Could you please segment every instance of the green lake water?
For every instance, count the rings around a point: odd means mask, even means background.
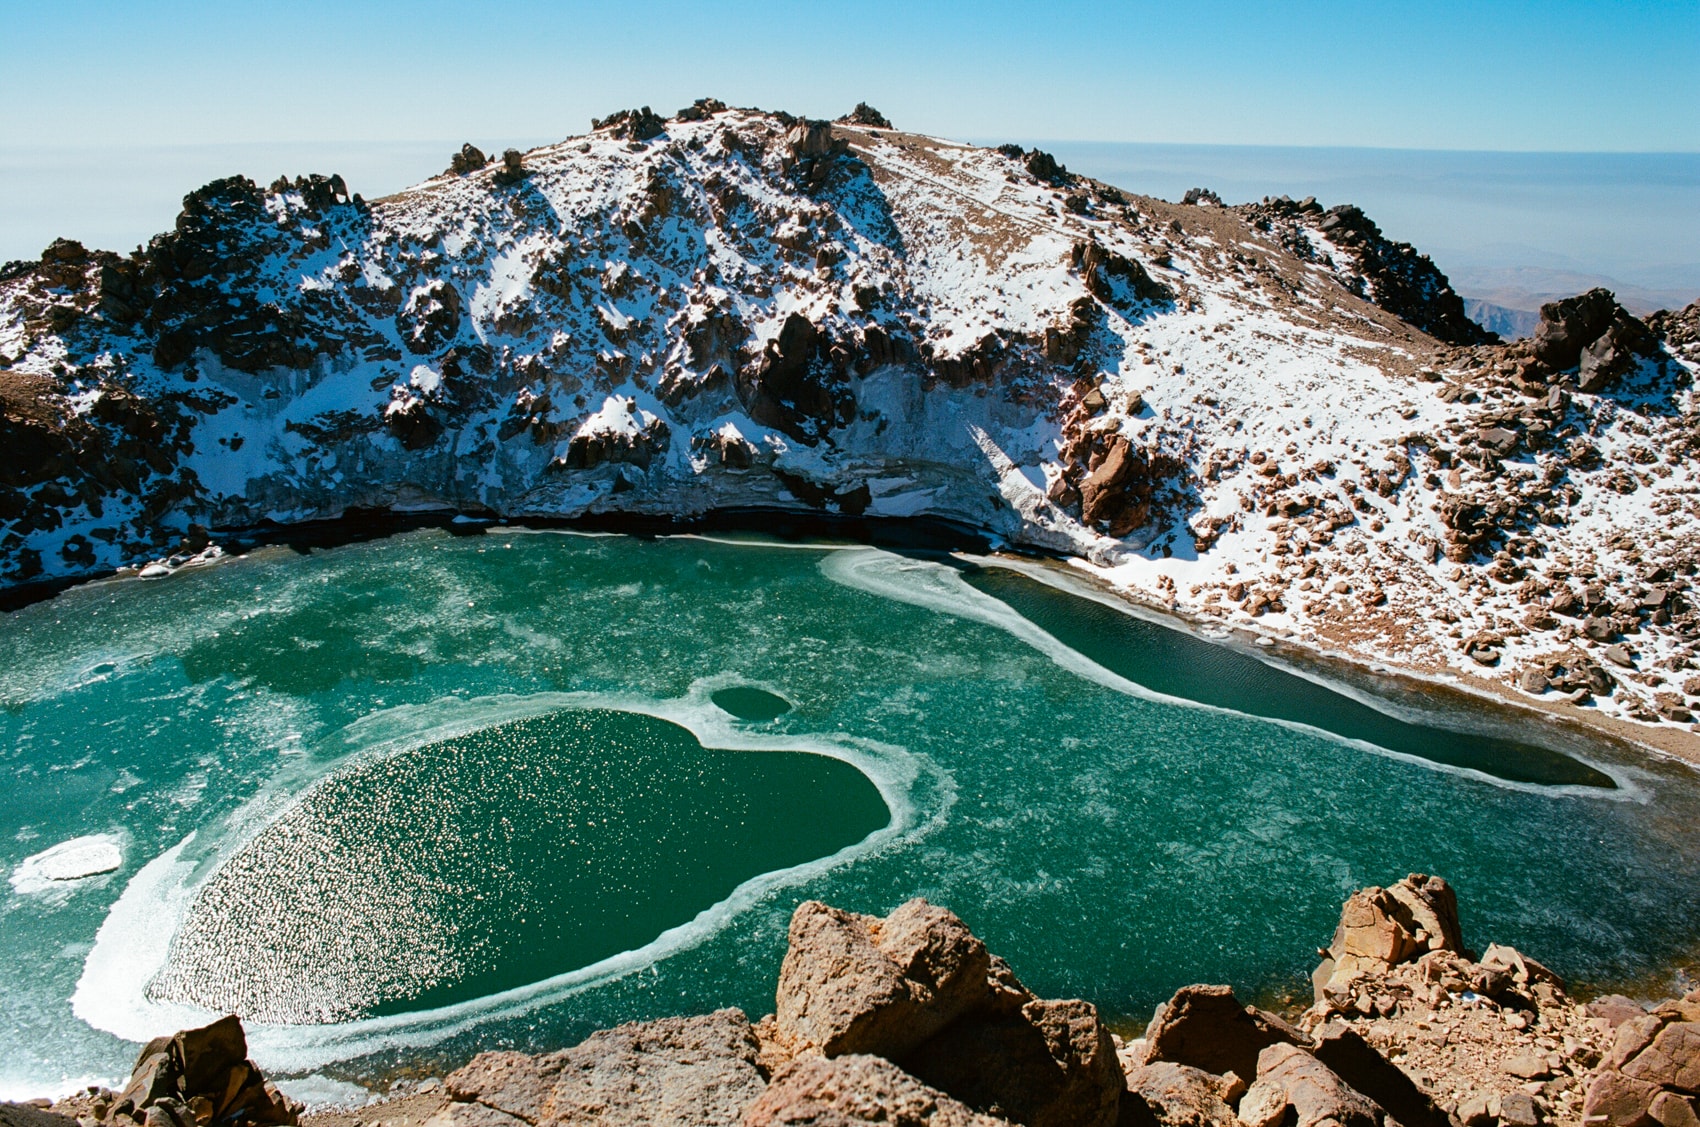
[[[1298,994],[1348,892],[1417,871],[1443,873],[1459,888],[1466,939],[1513,943],[1572,978],[1599,985],[1644,980],[1692,956],[1700,930],[1700,781],[1693,770],[1529,719],[1321,682],[1005,568],[822,544],[580,535],[494,527],[481,536],[424,531],[302,555],[276,548],[162,581],[93,583],[0,619],[0,867],[16,876],[25,859],[67,840],[103,834],[123,849],[121,868],[86,880],[0,889],[0,950],[8,979],[0,1045],[0,1096],[32,1095],[122,1075],[139,1039],[233,1007],[248,1016],[254,1055],[268,1069],[360,1079],[438,1071],[482,1047],[554,1048],[614,1022],[735,1005],[768,1012],[791,910],[805,897],[880,914],[916,894],[952,907],[1042,995],[1088,997],[1115,1019],[1136,1019],[1185,982],[1228,981],[1248,995]]]

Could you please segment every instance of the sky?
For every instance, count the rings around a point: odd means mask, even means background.
[[[123,253],[171,225],[185,192],[218,176],[338,172],[370,198],[436,174],[464,140],[490,151],[549,143],[587,130],[592,117],[645,104],[667,114],[699,97],[832,118],[865,99],[904,129],[982,143],[1017,141],[1054,149],[1076,169],[1132,190],[1176,199],[1187,186],[1213,187],[1232,203],[1278,193],[1362,204],[1390,235],[1430,251],[1466,292],[1496,300],[1608,284],[1642,307],[1684,303],[1700,291],[1700,95],[1691,64],[1700,47],[1700,1],[1273,2],[1190,0],[787,3],[757,0],[628,3],[262,0],[0,1],[0,260],[33,257],[58,235]]]
[[[0,70],[0,147],[181,145],[562,137],[585,130],[591,116],[645,103],[667,113],[698,97],[831,117],[866,99],[906,129],[954,137],[1444,149],[1691,152],[1700,150],[1700,91],[1691,78],[1700,38],[1700,2],[1685,0],[1278,3],[1195,0],[930,3],[920,0],[811,3],[752,0],[584,4],[523,0],[364,2],[360,0],[122,0],[0,0],[6,64]]]

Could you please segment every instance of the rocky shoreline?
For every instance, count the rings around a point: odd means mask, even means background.
[[[1189,985],[1158,1007],[1142,1036],[1126,1040],[1109,1030],[1090,1001],[1040,999],[949,910],[913,899],[881,919],[806,901],[793,914],[772,1013],[753,1022],[739,1009],[623,1025],[551,1054],[485,1051],[440,1081],[425,1081],[365,1107],[305,1114],[248,1063],[240,1023],[234,1018],[151,1042],[124,1090],[91,1089],[54,1104],[0,1105],[4,1127],[282,1127],[552,1127],[570,1124],[655,1124],[681,1127],[888,1124],[969,1127],[1537,1127],[1695,1127],[1700,1118],[1700,990],[1650,1006],[1615,995],[1578,1003],[1555,973],[1517,950],[1491,943],[1479,956],[1465,946],[1453,890],[1439,877],[1413,875],[1389,887],[1354,892],[1313,976],[1314,1004],[1290,1019],[1240,1003],[1229,986]]]

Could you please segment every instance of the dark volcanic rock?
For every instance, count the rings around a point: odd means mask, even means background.
[[[1498,339],[1468,317],[1462,300],[1432,260],[1409,244],[1390,241],[1359,207],[1344,204],[1324,212],[1311,201],[1299,202],[1281,198],[1234,208],[1254,222],[1280,228],[1289,247],[1311,254],[1303,232],[1316,222],[1316,230],[1355,259],[1355,274],[1342,280],[1365,298],[1417,328],[1446,343],[1462,345],[1484,344]]]
[[[665,130],[665,121],[647,106],[634,110],[630,109],[618,111],[603,119],[592,119],[592,131],[606,131],[617,137],[641,142],[660,136]]]
[[[859,102],[852,111],[836,120],[849,124],[872,128],[893,129],[892,123],[876,109],[864,102]]]
[[[488,163],[488,159],[482,151],[470,143],[465,143],[459,152],[452,156],[449,171],[454,174],[464,176],[484,168]]]
[[[1595,288],[1581,295],[1541,305],[1540,320],[1533,338],[1534,355],[1553,370],[1564,370],[1577,366],[1584,348],[1598,338],[1612,322],[1619,309],[1613,294],[1604,288]]]

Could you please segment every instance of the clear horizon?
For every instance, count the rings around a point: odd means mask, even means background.
[[[1240,0],[1195,4],[1053,0],[1042,7],[1002,0],[969,5],[869,0],[854,10],[756,0],[646,3],[639,18],[612,5],[499,0],[477,6],[434,0],[267,0],[242,6],[175,0],[140,6],[97,0],[38,6],[4,0],[9,49],[0,95],[15,112],[0,120],[0,146],[219,143],[247,141],[415,141],[494,130],[513,136],[560,137],[621,106],[648,104],[667,113],[699,96],[828,117],[866,99],[907,129],[947,136],[1042,136],[1059,140],[1561,152],[1700,152],[1700,123],[1690,86],[1692,46],[1700,40],[1700,6],[1686,0],[1566,0],[1359,6],[1336,0],[1279,5]]]

